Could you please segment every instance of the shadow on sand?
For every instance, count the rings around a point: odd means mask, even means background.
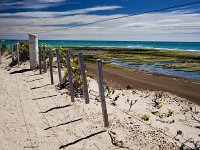
[[[42,112],[39,113],[45,113],[49,112],[53,110],[60,109],[72,106],[73,105],[66,105],[64,106],[60,106],[54,107],[46,111]]]
[[[29,90],[32,90],[37,89],[48,86],[51,84],[47,84],[42,86],[36,87],[34,87]]]
[[[49,98],[58,96],[56,95],[51,95],[49,96],[37,98],[31,99],[33,100],[37,100]]]
[[[29,69],[21,69],[23,70],[19,70],[8,73],[11,74],[22,73],[27,72],[32,70]]]
[[[61,126],[69,124],[75,122],[82,120],[82,118],[80,118],[75,120],[74,120],[64,123],[59,124],[55,126],[52,126],[44,129],[44,130],[48,130],[52,128]]]
[[[31,82],[41,80],[45,78],[39,78],[37,79],[36,79],[28,81],[26,82]]]
[[[73,142],[69,143],[65,145],[60,146],[59,149],[62,149],[67,147],[71,145],[73,145],[81,141],[89,138],[102,133],[107,131],[100,131],[95,133],[94,133],[90,135],[79,139]]]

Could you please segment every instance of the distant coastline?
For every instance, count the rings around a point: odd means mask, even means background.
[[[43,43],[47,44],[53,47],[79,47],[77,46],[86,47],[108,47],[127,48],[134,48],[151,49],[168,50],[172,50],[191,51],[199,51],[200,53],[200,42],[170,42],[152,41],[99,41],[73,40],[39,40],[39,45]],[[18,41],[16,40],[5,40],[8,46],[13,43],[15,43]],[[0,43],[1,44],[3,40],[1,40]]]

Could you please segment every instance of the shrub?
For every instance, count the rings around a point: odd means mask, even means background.
[[[141,119],[145,121],[148,121],[150,119],[150,115],[145,114],[141,116]]]
[[[5,52],[6,50],[7,52],[7,46],[5,41],[4,41],[1,46],[1,53],[4,54]]]
[[[30,60],[29,53],[29,46],[28,42],[24,41],[18,43],[19,47],[20,62],[27,62],[25,61]]]
[[[78,62],[78,58],[77,56],[71,55],[70,61],[71,65],[72,73],[73,86],[74,86],[75,93],[80,93],[80,95],[83,95],[83,89],[81,75],[80,68]],[[65,72],[65,76],[64,81],[67,82],[68,82],[68,76],[67,67],[64,67]]]
[[[14,61],[9,64],[9,66],[13,66],[17,65],[17,45],[18,43],[19,49],[19,54],[20,62],[25,62],[29,60],[30,60],[29,53],[29,45],[27,41],[22,41],[18,42],[16,45],[15,43],[13,49],[14,53],[14,57],[15,55],[14,60]]]

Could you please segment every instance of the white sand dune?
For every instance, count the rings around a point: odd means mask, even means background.
[[[10,60],[4,57],[0,66],[0,121],[0,149],[6,150],[17,149],[15,150],[28,149],[49,150],[60,149],[89,149],[93,150],[98,149],[102,150],[113,149],[170,149],[179,149],[181,143],[185,143],[188,147],[181,146],[185,148],[194,148],[200,146],[200,114],[200,107],[186,100],[169,93],[132,90],[116,90],[109,88],[109,93],[106,89],[106,98],[110,128],[104,128],[100,102],[98,96],[98,89],[97,82],[92,78],[89,85],[90,97],[90,104],[85,104],[83,98],[76,98],[74,103],[71,103],[69,95],[66,94],[67,90],[57,90],[54,85],[50,85],[50,80],[49,71],[45,74],[39,75],[39,71],[27,71],[20,73],[13,72],[29,68],[29,65],[25,63],[19,67],[14,67],[9,70],[5,69]],[[58,83],[57,69],[54,70],[55,85]],[[149,117],[149,121],[141,120],[144,116]]]

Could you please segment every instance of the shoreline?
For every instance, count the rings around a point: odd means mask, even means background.
[[[168,75],[160,73],[157,73],[149,71],[135,69],[125,68],[125,67],[112,64],[107,65],[105,64],[106,67],[116,68],[119,69],[123,69],[131,72],[135,72],[143,74],[148,74],[157,76],[161,76],[172,79],[179,80],[184,81],[182,82],[187,82],[191,83],[200,84],[200,80],[196,79],[185,78],[183,77],[172,75]],[[93,64],[95,63],[90,63]]]
[[[128,85],[132,88],[135,89],[143,90],[158,91],[163,91],[171,93],[187,99],[199,105],[200,105],[200,97],[199,93],[200,89],[200,82],[190,82],[191,80],[180,78],[175,78],[168,76],[151,73],[147,73],[139,71],[130,71],[126,69],[123,70],[123,73],[120,68],[115,68],[104,66],[103,69],[104,78],[107,84],[111,85],[115,88],[122,89],[126,89]],[[96,64],[90,64],[86,63],[88,73],[92,75],[96,75]]]
[[[72,47],[67,49],[71,49],[71,52],[75,51],[74,53],[82,52],[84,54],[84,58],[88,63],[92,63],[96,62],[96,59],[100,59],[104,60],[107,65],[108,63],[108,66],[117,66],[117,68],[133,69],[136,70],[158,74],[179,78],[183,78],[191,80],[193,80],[196,82],[200,81],[200,52],[177,51],[149,49],[142,49],[124,48],[104,47]]]

